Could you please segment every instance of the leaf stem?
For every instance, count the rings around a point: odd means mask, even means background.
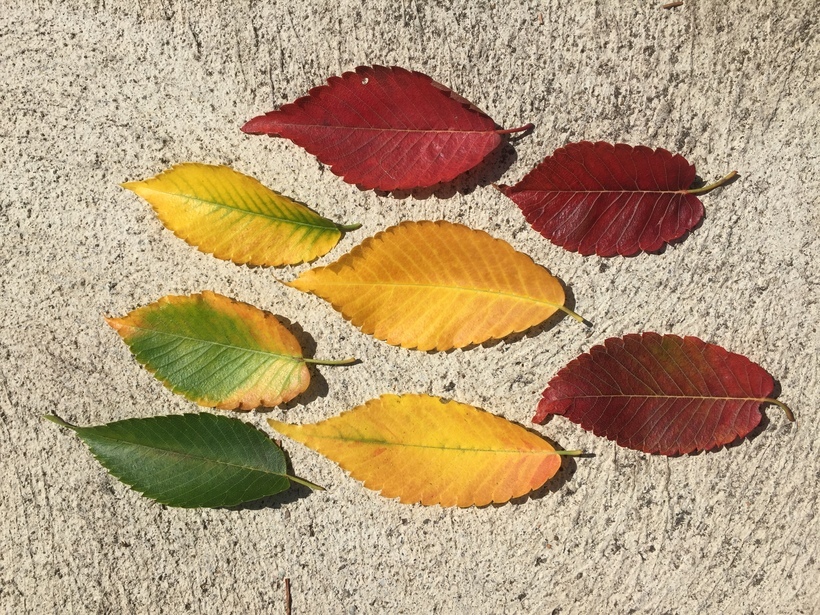
[[[684,193],[689,194],[695,195],[700,194],[704,194],[714,189],[723,185],[732,179],[737,176],[737,171],[731,171],[727,175],[715,182],[711,184],[695,189],[688,189],[683,191]]]
[[[74,430],[76,427],[68,423],[59,417],[59,416],[51,414],[53,415],[43,415],[43,418],[58,425]]]
[[[286,475],[288,479],[296,483],[300,484],[309,488],[316,491],[325,491],[325,488],[304,479],[289,475]]]
[[[341,224],[336,224],[338,229],[343,232],[348,232],[356,230],[362,227],[362,223],[355,223],[347,225]]]
[[[584,450],[576,449],[574,450],[558,450],[554,451],[556,455],[569,456],[579,456],[584,454]]]
[[[591,328],[592,324],[581,316],[569,308],[563,305],[558,307],[564,312],[579,322]]]
[[[534,129],[535,125],[533,123],[529,123],[525,125],[520,127],[510,129],[498,130],[497,129],[496,134],[502,135],[515,133],[522,132],[529,130]]]
[[[354,357],[349,357],[344,359],[338,360],[326,360],[311,358],[307,358],[303,357],[302,359],[305,363],[334,366],[350,365],[359,360]]]
[[[788,406],[781,402],[775,399],[771,398],[765,398],[757,401],[775,404],[781,408],[785,412],[786,416],[789,421],[794,422],[795,418],[792,412]]]

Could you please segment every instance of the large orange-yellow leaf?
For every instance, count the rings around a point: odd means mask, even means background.
[[[561,458],[550,444],[533,433],[507,420],[465,404],[424,395],[385,395],[333,418],[315,424],[297,426],[273,420],[268,421],[271,427],[334,460],[368,488],[379,491],[386,497],[398,497],[402,503],[466,507],[502,503],[536,489],[557,472],[561,464]]]
[[[444,221],[430,222],[403,222],[378,233],[332,264],[305,272],[288,285],[324,298],[347,319],[367,333],[390,344],[422,350],[448,350],[503,337],[514,332],[522,331],[543,321],[560,309],[580,318],[564,306],[565,294],[559,281],[529,257],[483,231]]]
[[[248,409],[260,406],[274,406],[292,399],[309,386],[310,374],[297,339],[271,314],[249,305],[209,291],[189,296],[167,296],[154,303],[138,308],[122,318],[107,318],[108,323],[118,332],[137,359],[170,389],[201,405],[226,409]]]
[[[163,223],[179,237],[204,252],[240,264],[276,266],[312,260],[326,253],[336,245],[343,230],[351,230],[357,226],[340,227],[301,204],[269,189],[253,178],[242,174],[228,167],[185,162],[153,178],[122,184],[149,202]]]

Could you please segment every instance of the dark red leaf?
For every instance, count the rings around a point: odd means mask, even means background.
[[[548,415],[561,414],[595,434],[615,441],[622,446],[646,452],[668,455],[681,454],[718,447],[748,434],[761,421],[760,406],[764,403],[775,403],[784,409],[789,419],[794,420],[788,408],[780,402],[769,398],[774,388],[773,379],[766,371],[746,358],[695,338],[645,333],[610,339],[573,360],[552,379],[544,393],[533,422],[543,422]]]
[[[423,188],[450,181],[476,166],[502,143],[502,134],[528,129],[531,125],[507,131],[498,129],[493,120],[466,100],[424,74],[397,67],[363,67],[328,80],[328,84],[311,89],[308,95],[267,114],[252,119],[241,128],[246,133],[286,137],[304,148],[346,181],[363,189],[377,189],[387,191]]]
[[[518,205],[531,225],[555,244],[584,255],[597,254],[601,256],[634,255],[641,251],[651,252],[680,237],[700,221],[704,213],[703,206],[695,194],[707,192],[735,176],[734,171],[715,184],[695,190],[689,189],[695,178],[695,167],[679,155],[673,155],[666,150],[620,144],[580,142],[567,144],[545,159],[515,186],[499,185],[500,190]]]

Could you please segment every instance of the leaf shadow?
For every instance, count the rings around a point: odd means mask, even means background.
[[[327,382],[314,364],[307,364],[310,375],[310,382],[308,388],[293,399],[278,406],[279,409],[286,410],[302,405],[306,405],[320,398],[326,397],[329,392],[329,387]],[[303,329],[301,325],[285,317],[277,315],[277,319],[297,340],[302,349],[302,356],[314,358],[317,346],[314,338]],[[270,412],[274,408],[266,407],[258,407],[255,411],[261,413]]]
[[[470,344],[461,348],[459,350],[466,351],[471,350],[479,347],[487,349],[495,347],[502,344],[515,343],[524,339],[531,339],[541,334],[554,328],[560,322],[568,316],[565,312],[559,309],[552,315],[545,320],[522,331],[512,333],[502,338],[488,340],[479,344]],[[576,302],[572,288],[565,283],[561,279],[556,277],[564,290],[565,298],[564,305],[570,310],[575,311]],[[432,350],[426,352],[429,354],[436,354],[441,351]],[[448,353],[452,353],[459,349],[449,349],[443,352]],[[593,327],[591,322],[585,321],[587,327]]]
[[[440,199],[449,199],[458,194],[464,195],[472,192],[477,188],[495,184],[517,160],[517,154],[511,143],[512,139],[506,136],[500,145],[486,156],[482,162],[448,182],[442,182],[430,187],[407,190],[395,190],[391,191],[373,190],[377,195],[383,197],[389,197],[402,200],[411,197],[415,200],[423,200],[433,197]],[[532,131],[526,131],[522,136],[528,134]]]

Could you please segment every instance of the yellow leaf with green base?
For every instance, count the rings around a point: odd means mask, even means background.
[[[130,348],[136,359],[169,388],[202,406],[242,410],[263,406],[270,407],[289,401],[308,388],[311,377],[306,363],[337,365],[350,363],[355,360],[325,361],[304,358],[298,340],[270,313],[210,291],[189,296],[167,296],[154,303],[137,309],[122,318],[107,318],[107,322],[116,330]]]
[[[340,415],[315,424],[297,426],[273,420],[267,421],[273,429],[317,451],[336,462],[366,487],[390,498],[398,497],[403,503],[465,507],[507,502],[512,498],[522,496],[541,486],[559,470],[562,455],[578,455],[582,451],[556,451],[546,440],[516,424],[468,405],[425,395],[408,394],[399,396],[390,393]]]
[[[203,251],[238,264],[277,266],[309,261],[325,254],[337,244],[343,232],[357,229],[359,225],[339,226],[303,205],[268,188],[255,179],[227,167],[184,162],[151,179],[122,184],[149,202],[164,225],[185,241]]]

